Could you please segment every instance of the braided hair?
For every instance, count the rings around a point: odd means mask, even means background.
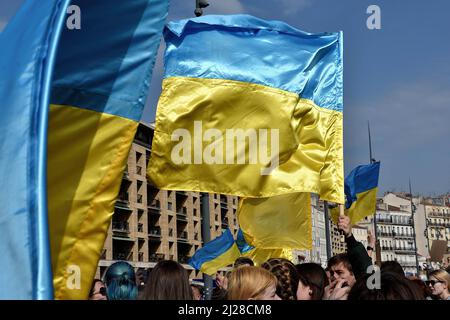
[[[106,292],[107,294],[108,300],[136,300],[138,293],[134,269],[130,264],[124,261],[120,261],[111,265],[106,272],[105,277]]]
[[[283,300],[296,300],[296,295],[299,281],[299,277],[296,269],[294,264],[290,261],[286,259],[282,258],[272,258],[267,261],[260,266],[269,271],[276,276],[277,280],[277,288],[276,292],[279,297]]]

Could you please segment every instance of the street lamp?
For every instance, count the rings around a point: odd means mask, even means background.
[[[203,13],[203,8],[205,8],[209,6],[209,4],[207,0],[196,0],[196,8],[194,12],[197,17],[201,16]]]

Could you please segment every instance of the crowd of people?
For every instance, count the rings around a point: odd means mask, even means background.
[[[347,252],[336,255],[329,259],[326,269],[315,263],[305,263],[294,265],[291,261],[281,258],[273,258],[256,267],[250,258],[242,257],[236,260],[232,269],[224,274],[218,273],[215,280],[215,287],[212,293],[212,300],[450,300],[450,268],[429,272],[427,282],[415,277],[406,277],[401,265],[396,261],[386,261],[381,263],[379,270],[372,267],[372,260],[363,244],[357,241],[352,234],[348,217],[339,217],[339,227],[344,233],[347,245]],[[190,283],[187,272],[182,265],[174,261],[166,260],[158,262],[151,271],[147,280],[142,286],[137,283],[134,269],[129,263],[122,261],[116,262],[107,269],[103,282],[98,279],[94,280],[90,294],[90,300],[204,300],[204,291],[201,285]]]

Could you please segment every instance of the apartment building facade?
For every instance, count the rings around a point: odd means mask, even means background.
[[[224,229],[229,228],[236,236],[238,228],[237,217],[238,197],[216,194],[209,194],[208,203],[204,204],[200,193],[195,192],[160,190],[149,184],[146,178],[147,165],[151,154],[151,143],[153,136],[153,128],[146,125],[140,124],[129,154],[127,165],[122,181],[118,198],[116,202],[114,212],[104,245],[98,267],[96,277],[102,277],[108,266],[118,260],[126,260],[138,270],[144,270],[153,268],[157,262],[166,259],[178,261],[188,270],[190,278],[199,278],[201,274],[188,265],[188,261],[195,251],[203,245],[201,209],[203,205],[208,205],[210,217],[210,229],[211,239],[220,235]]]

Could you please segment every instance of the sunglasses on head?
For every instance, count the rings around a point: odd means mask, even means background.
[[[442,281],[430,280],[428,281],[426,281],[427,286],[428,285],[432,285],[433,286],[437,283],[442,283]]]

